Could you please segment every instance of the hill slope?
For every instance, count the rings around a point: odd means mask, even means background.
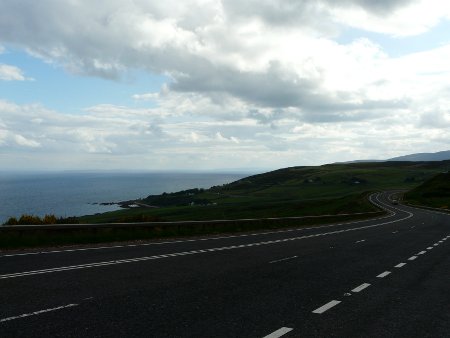
[[[149,196],[137,202],[146,205],[151,205],[159,208],[142,208],[130,209],[83,218],[87,222],[100,222],[127,221],[144,214],[149,217],[165,220],[197,220],[276,217],[347,213],[373,211],[373,206],[368,203],[364,197],[369,191],[392,189],[411,189],[421,184],[450,165],[450,160],[441,162],[390,162],[333,164],[311,167],[292,167],[252,176],[228,184],[207,189],[192,189],[175,193]]]
[[[404,197],[408,202],[433,207],[449,209],[450,203],[450,173],[440,173],[417,187],[406,193]]]

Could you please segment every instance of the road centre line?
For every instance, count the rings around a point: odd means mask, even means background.
[[[358,293],[370,286],[372,284],[366,283],[364,283],[355,288],[351,290],[352,292],[357,293]]]
[[[389,275],[390,274],[392,273],[390,271],[386,271],[382,273],[376,276],[376,277],[381,278],[383,278]]]
[[[427,247],[427,250],[429,250],[433,249],[433,247]]]
[[[150,256],[139,257],[130,259],[125,259],[108,261],[69,266],[65,266],[54,268],[29,271],[0,275],[0,279],[14,278],[32,275],[44,274],[56,272],[104,266],[153,260],[171,257],[189,255],[202,253],[237,249],[263,245],[268,245],[278,243],[282,243],[299,240],[324,236],[372,228],[401,221],[409,218],[413,216],[411,212],[410,215],[404,218],[397,220],[376,224],[354,228],[351,228],[315,234],[287,238],[246,244],[229,246],[206,249],[172,253]]]
[[[290,260],[297,258],[299,257],[297,256],[291,256],[293,257],[289,257],[285,258],[272,261],[269,262],[269,264],[271,264],[285,261]]]
[[[175,244],[181,243],[196,242],[218,240],[223,239],[258,236],[263,235],[268,235],[282,233],[289,233],[289,232],[328,228],[333,227],[360,223],[385,219],[395,215],[391,214],[386,216],[381,217],[370,220],[363,220],[318,226],[312,227],[281,230],[263,232],[246,234],[222,236],[179,240],[156,242],[137,244],[106,246],[82,248],[67,249],[35,252],[20,253],[0,255],[0,258],[7,257],[21,256],[34,255],[49,254],[96,250],[102,250],[133,247],[140,247],[156,245]],[[370,198],[368,199],[375,205],[382,207]],[[384,209],[389,211],[389,209],[382,208]],[[401,221],[402,219],[393,222]]]
[[[318,308],[311,312],[318,314],[321,314],[325,312],[335,306],[342,302],[341,301],[333,300]]]
[[[6,318],[0,319],[0,323],[4,323],[5,322],[14,320],[27,317],[33,316],[45,313],[56,311],[72,307],[78,306],[80,304],[69,304],[67,305],[61,306],[53,308],[37,311],[30,313],[20,315]]]
[[[400,263],[394,266],[397,268],[400,268],[406,265],[408,263],[402,263],[404,262]]]
[[[332,301],[313,311],[313,313],[319,313],[319,314],[324,312],[336,305],[340,303],[340,301],[332,300],[334,301]],[[366,283],[364,283],[351,290],[351,292],[358,293],[367,288],[372,284]],[[391,274],[393,272],[389,271],[385,271],[376,276],[378,278],[383,278]],[[408,260],[412,261],[418,258],[418,255],[422,255],[426,253],[426,251],[425,250],[418,252],[417,256],[411,256]],[[395,268],[400,268],[406,265],[407,263],[402,262],[396,265],[395,264]],[[352,294],[346,293],[345,296],[349,296]]]
[[[437,246],[439,245],[439,243],[435,243],[432,245]]]
[[[360,240],[359,240],[354,243],[359,243],[367,241],[364,239]]]
[[[278,338],[293,330],[292,328],[284,327],[283,327],[264,337],[262,338]]]

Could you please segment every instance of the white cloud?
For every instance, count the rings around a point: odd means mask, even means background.
[[[20,146],[34,148],[40,147],[41,146],[40,143],[34,140],[25,138],[21,135],[17,134],[18,135],[14,135],[14,141]]]
[[[25,77],[22,70],[20,68],[13,66],[4,64],[0,64],[0,80],[9,81],[21,81],[30,80]]]
[[[133,95],[136,105],[151,103],[147,109],[107,104],[88,107],[80,115],[51,111],[39,105],[19,105],[0,100],[0,150],[35,147],[34,151],[59,157],[68,152],[73,160],[88,165],[95,155],[116,165],[155,167],[207,165],[217,167],[238,163],[244,165],[279,166],[305,163],[313,164],[358,158],[383,158],[421,150],[440,150],[448,133],[448,90],[450,47],[446,45],[393,59],[381,46],[366,38],[343,44],[335,40],[341,30],[353,27],[397,37],[421,34],[449,17],[450,7],[444,0],[348,0],[289,1],[269,0],[229,1],[210,0],[162,1],[81,0],[74,2],[51,0],[29,1],[25,7],[15,0],[3,0],[0,4],[0,43],[9,43],[77,74],[117,79],[128,71],[140,70],[168,76],[171,80],[158,92],[144,92]],[[0,69],[0,78],[24,80],[23,72],[15,66],[2,65]]]
[[[368,122],[362,121],[327,123],[304,121],[294,115],[276,120],[275,125],[262,123],[245,113],[236,120],[211,119],[204,111],[219,109],[207,100],[196,106],[198,114],[194,120],[187,114],[174,115],[157,113],[162,107],[141,110],[125,107],[105,106],[93,107],[81,115],[59,113],[37,105],[18,105],[0,100],[0,160],[7,166],[18,166],[22,156],[12,159],[9,155],[15,152],[33,159],[35,167],[74,168],[127,168],[146,169],[183,168],[196,169],[200,168],[259,167],[273,168],[301,164],[316,164],[360,158],[384,158],[417,151],[444,150],[450,133],[433,125],[421,124],[421,114],[411,114],[411,110],[399,110],[392,114]],[[447,111],[432,110],[445,121],[449,121]]]
[[[446,19],[450,17],[450,4],[445,0],[419,0],[415,1],[403,1],[402,6],[386,11],[367,11],[367,8],[354,6],[353,8],[343,7],[338,7],[333,10],[336,19],[343,24],[353,27],[363,29],[369,31],[387,34],[399,37],[417,35],[426,32],[439,23],[440,19]],[[379,1],[366,1],[367,3],[372,2],[375,4]]]

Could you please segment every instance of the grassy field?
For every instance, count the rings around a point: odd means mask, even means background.
[[[14,248],[123,241],[130,240],[236,232],[340,222],[382,216],[382,211],[369,214],[359,214],[378,211],[366,198],[372,192],[382,190],[411,190],[404,196],[408,202],[436,207],[448,207],[450,203],[450,174],[443,174],[450,166],[450,161],[442,162],[400,162],[335,164],[313,167],[297,167],[287,168],[245,178],[232,183],[207,189],[192,189],[174,193],[150,196],[137,202],[143,205],[156,206],[125,209],[113,212],[81,217],[76,220],[82,223],[106,223],[96,226],[49,226],[20,229],[13,227],[0,228],[0,248]],[[313,217],[301,219],[266,219],[276,217],[314,216],[318,215],[334,215],[325,217]],[[157,223],[175,221],[197,221],[203,222],[195,223]],[[211,222],[207,220],[233,220],[224,222]],[[132,223],[139,223],[115,225],[110,223]],[[249,218],[256,219],[252,221],[241,220]]]
[[[403,195],[406,202],[414,204],[427,206],[437,208],[450,209],[450,173],[440,173]]]
[[[374,207],[365,198],[369,192],[388,189],[413,189],[450,166],[450,160],[440,162],[396,162],[333,164],[314,167],[291,167],[248,177],[232,183],[207,189],[194,189],[168,194],[150,196],[138,202],[158,207],[156,208],[135,208],[83,217],[79,221],[89,223],[122,222],[148,218],[163,221],[196,220],[252,218],[299,216],[312,215],[352,213],[374,211]]]

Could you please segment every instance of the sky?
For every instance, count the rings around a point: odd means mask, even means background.
[[[146,0],[0,0],[0,161],[2,170],[182,170],[271,169],[300,165],[312,165],[360,159],[383,159],[418,152],[436,152],[450,149],[450,4],[448,0],[200,0],[166,1]]]

